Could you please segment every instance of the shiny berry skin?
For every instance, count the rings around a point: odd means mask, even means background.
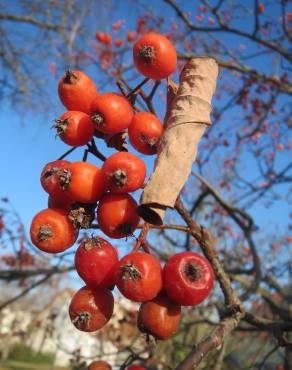
[[[92,289],[86,286],[85,286],[78,291],[77,291],[73,297],[69,306],[69,314],[71,321],[76,328],[81,331],[88,332],[93,332],[98,330],[102,328],[110,319],[113,313],[114,303],[114,299],[112,294],[110,290],[104,289]]]
[[[134,115],[133,109],[131,105],[127,99],[123,96],[119,94],[115,93],[106,93],[97,96],[93,101],[91,105],[91,112],[90,116],[97,130],[107,134],[115,134],[124,130],[130,125]]]
[[[41,250],[48,253],[59,253],[64,251],[74,244],[78,235],[78,231],[73,226],[68,217],[68,213],[66,210],[53,208],[49,208],[42,211],[35,215],[31,223],[30,232],[31,240],[34,245]]]
[[[119,152],[110,156],[105,162],[102,168],[104,172],[108,182],[109,189],[114,193],[126,193],[135,191],[143,186],[144,181],[146,174],[146,166],[144,162],[139,158],[131,153],[125,152]]]
[[[212,268],[207,259],[195,252],[182,252],[172,256],[165,265],[163,271],[164,287],[167,293],[167,295],[180,304],[184,306],[192,306],[197,305],[204,301],[209,295],[214,283],[214,276]]]
[[[112,368],[107,362],[103,361],[96,361],[92,362],[88,367],[88,370],[112,370]]]
[[[137,212],[137,204],[133,197],[128,194],[113,194],[109,193],[111,194],[107,194],[100,200],[97,212],[97,220],[100,228],[105,234],[111,238],[117,239],[126,237],[132,234],[137,227],[139,223],[140,218]]]
[[[55,160],[57,161],[50,162],[46,164],[42,171],[40,181],[41,179],[41,184],[44,190],[48,193],[55,199],[59,199],[64,197],[64,192],[60,183],[59,177],[62,172],[63,174],[63,170],[68,168],[70,164],[70,162],[63,160]]]
[[[69,212],[71,208],[73,203],[72,199],[65,195],[61,196],[63,197],[55,198],[50,195],[49,194],[48,201],[48,208],[57,208],[67,210],[65,211]]]
[[[116,249],[111,244],[101,237],[91,237],[83,239],[76,252],[75,257],[75,266],[79,276],[83,279],[87,286],[94,288],[112,288],[115,283],[114,279],[115,267],[118,261],[118,254]]]
[[[177,56],[176,51],[173,45],[168,38],[162,35],[154,33],[150,33],[148,34],[144,34],[135,44],[133,49],[133,53],[134,63],[139,72],[146,77],[158,80],[166,78],[176,70]]]
[[[127,298],[133,301],[140,302],[151,300],[159,293],[162,288],[162,273],[159,261],[154,257],[148,253],[132,252],[121,259],[116,267],[115,278],[116,284],[121,293]]]
[[[74,111],[78,111],[90,114],[90,107],[93,100],[98,94],[94,82],[84,73],[78,70],[73,70],[71,71],[67,71],[59,81],[58,89],[58,93],[61,101],[65,107],[69,110]]]
[[[59,119],[55,120],[56,124],[55,127],[57,131],[57,135],[61,138],[62,141],[68,145],[77,147],[82,146],[88,143],[93,137],[95,127],[90,118],[87,114],[82,112],[76,111],[69,111],[61,115]]]
[[[145,302],[141,304],[138,314],[138,320],[137,318],[138,327],[142,332],[150,334],[154,336],[155,338],[163,340],[170,338],[176,331],[179,325],[181,316],[181,306],[177,303],[170,299],[165,293],[166,292],[161,292],[159,295],[150,301]]]
[[[107,183],[103,171],[96,166],[92,164],[85,162],[73,162],[68,166],[68,170],[61,179],[65,192],[70,198],[76,202],[84,203],[88,204],[94,203],[103,196],[107,188]]]
[[[157,117],[151,113],[147,112],[139,112],[135,114],[131,124],[128,129],[128,133],[130,142],[133,147],[140,153],[148,155],[152,155],[157,153],[157,146],[159,142],[163,132],[163,125]]]

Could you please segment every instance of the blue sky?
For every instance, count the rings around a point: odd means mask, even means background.
[[[69,148],[59,140],[55,138],[54,132],[51,128],[54,118],[65,111],[58,99],[57,92],[57,81],[52,76],[49,87],[52,104],[52,110],[46,113],[35,111],[23,115],[18,113],[5,101],[1,102],[0,120],[1,124],[0,146],[2,155],[0,161],[1,169],[0,196],[8,196],[24,222],[28,231],[30,222],[33,216],[42,209],[46,208],[47,200],[47,195],[40,186],[39,177],[42,169],[46,163],[56,159]],[[262,226],[271,224],[280,217],[287,217],[289,204],[281,202],[267,214],[264,206],[259,206],[253,210],[257,220],[261,222]],[[137,14],[131,6],[131,14],[129,5],[134,3],[126,1],[126,6],[117,6],[113,11],[111,22],[121,19],[127,18],[127,27],[134,29]],[[163,14],[164,17],[175,15],[163,2],[149,1],[150,6],[153,6],[156,14]],[[222,40],[230,47],[238,43],[238,39],[227,35],[222,35]],[[67,157],[72,161],[82,159],[82,149],[78,149],[75,153]],[[256,68],[261,64],[263,73],[270,70],[271,66],[264,63],[264,59],[256,61]],[[51,61],[40,61],[39,67],[43,73],[48,73],[48,67]],[[101,162],[97,159],[90,156],[88,161],[99,166]],[[152,159],[147,158],[148,175],[152,168]],[[102,146],[102,151],[106,154],[113,153]],[[87,71],[94,79],[94,68]],[[114,89],[111,87],[105,86],[103,91]],[[252,174],[253,165],[249,164],[249,170]],[[194,16],[198,7],[194,4]],[[160,116],[164,109],[159,108]],[[184,1],[184,5],[189,4],[188,0]],[[100,30],[97,22],[96,31]],[[110,24],[108,28],[103,31],[110,31]],[[238,27],[242,22],[238,19]],[[288,159],[279,158],[284,162]],[[271,6],[269,11],[274,11]],[[251,3],[247,1],[245,5]],[[247,23],[245,27],[250,27]]]

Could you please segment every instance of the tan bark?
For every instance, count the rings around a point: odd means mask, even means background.
[[[199,142],[207,126],[211,124],[210,116],[211,108],[211,100],[215,90],[218,73],[218,64],[214,58],[204,57],[197,57],[190,60],[185,66],[181,74],[179,87],[176,96],[172,99],[167,111],[164,134],[158,149],[158,154],[155,165],[155,169],[146,186],[141,197],[140,204],[138,211],[142,218],[147,222],[158,225],[163,223],[163,219],[167,208],[173,208],[176,200],[191,171],[192,165],[196,157]]]

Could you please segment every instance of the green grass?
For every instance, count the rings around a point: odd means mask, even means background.
[[[40,365],[42,364],[47,365],[53,365],[54,359],[54,355],[50,353],[41,353],[33,351],[30,347],[20,344],[16,344],[12,349],[9,354],[8,360],[12,360],[19,361],[25,363],[27,362],[31,364],[35,364]]]
[[[55,370],[70,370],[70,368],[58,367],[52,367],[52,365],[40,364],[34,363],[24,362],[13,360],[8,360],[4,365],[0,366],[0,370],[51,370],[52,368]]]

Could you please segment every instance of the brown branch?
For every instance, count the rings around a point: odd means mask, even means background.
[[[149,78],[146,78],[142,80],[141,83],[140,83],[134,88],[127,93],[126,97],[128,98],[132,95],[133,95],[141,89],[143,85],[145,85],[149,80]]]
[[[71,148],[59,157],[58,160],[62,160],[63,159],[75,150],[77,147],[72,147],[74,148]]]
[[[279,78],[274,76],[270,76],[260,73],[253,69],[247,66],[234,62],[229,62],[216,58],[216,60],[220,67],[229,70],[238,72],[244,75],[247,75],[257,81],[260,82],[270,83],[277,88],[279,92],[287,94],[292,96],[292,84],[279,80]],[[193,58],[197,55],[186,53],[179,53],[177,58],[188,60]]]
[[[237,326],[241,319],[243,314],[241,311],[239,311],[230,317],[223,319],[217,327],[204,339],[196,346],[193,349],[190,353],[174,370],[188,370],[195,369],[200,362],[207,356],[210,351],[214,349],[219,350],[221,349],[225,339]]]
[[[142,88],[140,88],[138,92],[139,95],[142,99],[143,101],[146,105],[149,111],[150,112],[155,115],[156,115],[156,112],[153,104],[152,101],[153,96],[147,96],[145,92],[144,92]],[[132,90],[127,81],[122,75],[120,78],[120,79],[123,84],[127,87],[128,91],[130,91]],[[138,94],[133,96],[137,99],[138,98]],[[137,107],[136,109],[139,111],[139,110]],[[134,90],[136,90],[135,87]],[[128,95],[127,93],[126,97]],[[118,86],[120,87],[119,84]],[[135,109],[135,106],[134,107]]]
[[[192,174],[198,178],[203,185],[207,188],[210,193],[221,206],[225,210],[227,211],[230,216],[242,230],[244,236],[247,241],[250,248],[253,260],[253,267],[252,272],[255,272],[255,278],[252,283],[248,288],[241,298],[242,300],[246,300],[258,287],[260,283],[262,276],[260,260],[258,255],[256,246],[253,239],[252,234],[254,223],[250,215],[243,210],[236,207],[232,206],[225,201],[221,196],[208,182],[204,177],[199,174],[196,174],[192,172]]]
[[[225,355],[226,351],[226,339],[225,337],[225,342],[223,344],[218,357],[216,360],[216,363],[213,369],[214,370],[221,370],[221,369],[223,365]]]
[[[184,232],[189,233],[190,231],[191,230],[187,227],[182,225],[170,224],[156,225],[148,224],[150,229],[156,229],[160,230],[164,229],[175,230]],[[99,225],[95,224],[93,224],[92,223],[91,228],[95,229],[99,229]],[[137,228],[138,229],[144,228],[143,227],[143,225],[145,224],[139,224]]]
[[[1,304],[0,305],[0,311],[4,308],[13,303],[24,296],[36,287],[44,283],[48,280],[49,280],[52,275],[53,274],[49,273],[39,280],[34,283],[12,298],[8,300]]]
[[[292,57],[290,52],[277,44],[278,43],[271,43],[259,37],[255,34],[246,32],[239,29],[233,28],[223,22],[221,17],[215,8],[209,7],[215,16],[219,24],[219,27],[205,27],[197,26],[189,20],[186,14],[182,11],[177,3],[173,0],[163,0],[168,4],[174,9],[178,16],[185,24],[191,31],[204,32],[208,32],[213,33],[218,32],[234,34],[238,36],[244,37],[254,42],[262,45],[269,49],[274,51],[283,56],[287,61],[292,62]]]
[[[27,278],[39,275],[49,274],[53,275],[54,274],[60,274],[65,273],[71,271],[75,269],[75,266],[61,267],[60,267],[55,266],[50,269],[46,269],[24,270],[4,270],[0,271],[0,280],[3,280],[11,282],[11,281],[23,279],[27,279]]]
[[[189,355],[179,364],[176,370],[184,370],[195,369],[198,364],[206,357],[211,350],[216,349],[220,349],[225,339],[238,325],[244,314],[244,308],[232,287],[231,282],[228,276],[225,272],[214,247],[214,239],[205,228],[196,224],[193,220],[189,212],[185,208],[179,197],[175,203],[175,208],[185,221],[190,229],[190,232],[198,242],[205,256],[211,264],[215,275],[223,292],[225,299],[225,304],[227,308],[226,316],[221,321],[217,327],[191,351]]]
[[[150,253],[150,249],[146,240],[147,235],[149,230],[149,225],[146,221],[143,226],[139,236],[137,239],[137,241],[133,249],[133,252],[137,252],[139,249],[141,245],[142,247],[146,253]]]
[[[9,21],[11,21],[23,23],[28,23],[38,27],[41,28],[53,31],[58,32],[63,29],[63,27],[58,25],[42,22],[36,19],[31,16],[23,16],[11,14],[0,14],[0,20]]]
[[[90,144],[87,144],[88,150],[88,152],[92,154],[98,158],[102,161],[104,162],[106,159],[106,157],[98,150],[95,142],[94,139],[92,139]]]
[[[292,322],[292,318],[287,308],[286,310],[281,304],[277,304],[269,292],[265,289],[261,287],[258,287],[255,291],[255,293],[259,294],[269,305],[273,311],[280,315],[281,318],[288,321],[291,320]],[[232,279],[238,282],[243,286],[247,288],[250,288],[253,284],[253,283],[242,276],[234,275],[233,274]]]
[[[284,289],[272,275],[267,275],[263,277],[263,281],[267,283],[270,287],[274,288],[282,297],[290,303],[292,303],[292,296],[288,294],[286,290]]]
[[[292,331],[292,320],[289,321],[273,320],[253,314],[249,312],[246,312],[244,317],[243,320],[244,321],[253,326],[258,330],[262,330],[271,331],[277,330],[288,331]]]

